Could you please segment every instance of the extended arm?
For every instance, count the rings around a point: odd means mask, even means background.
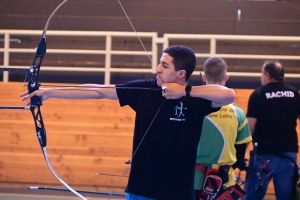
[[[212,107],[220,107],[234,102],[235,96],[236,96],[235,91],[224,86],[216,85],[206,85],[202,86],[193,86],[191,90],[190,95],[192,97],[196,97],[206,99],[212,101]],[[166,92],[162,95],[168,99],[176,99],[186,95],[185,86],[179,85],[175,83],[166,83],[162,85],[167,87]]]
[[[69,99],[74,100],[95,99],[100,99],[105,98],[114,100],[118,100],[118,96],[117,95],[115,86],[110,86],[113,88],[101,88],[101,85],[93,84],[84,84],[85,88],[75,88],[70,87],[66,88],[56,88],[42,89],[32,92],[34,93],[29,94],[26,91],[19,96],[22,97],[22,101],[29,99],[33,96],[38,96],[43,101],[44,101],[50,98]]]

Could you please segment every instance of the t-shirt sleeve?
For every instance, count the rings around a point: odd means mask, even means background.
[[[136,110],[136,105],[137,107],[138,99],[139,101],[146,90],[141,88],[151,88],[155,89],[159,88],[154,80],[141,80],[143,79],[139,80],[130,81],[124,84],[116,85],[117,89],[116,89],[119,100],[120,106],[124,106],[128,105],[134,110]],[[136,87],[138,89],[133,89]]]
[[[256,118],[259,116],[258,110],[259,112],[259,107],[260,103],[259,102],[259,98],[258,93],[254,91],[250,96],[248,103],[247,113],[247,117]]]
[[[236,106],[236,110],[238,119],[238,126],[237,135],[236,139],[235,144],[241,144],[249,142],[252,140],[251,134],[247,119],[242,109],[241,109],[237,107]]]
[[[212,102],[210,100],[202,99],[201,100],[201,104],[203,108],[203,112],[204,116],[208,115],[213,112],[217,112],[221,107],[213,107],[211,106]]]
[[[116,89],[119,100],[120,106],[124,106],[129,105],[131,106],[136,104],[138,96],[137,90],[128,88],[130,87],[134,87],[134,84],[130,83],[132,82],[127,82],[127,83],[120,85],[116,85],[117,87],[117,89]]]

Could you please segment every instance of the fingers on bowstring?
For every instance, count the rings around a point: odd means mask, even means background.
[[[29,94],[22,96],[22,99],[20,100],[24,101],[30,98],[30,94]]]
[[[162,92],[165,93],[166,93],[167,86],[162,86]]]
[[[28,95],[28,91],[24,92],[19,95],[20,97],[24,97],[24,96]]]

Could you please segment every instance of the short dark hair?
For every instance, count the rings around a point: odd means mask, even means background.
[[[196,58],[195,53],[189,48],[184,46],[178,45],[174,45],[176,46],[171,46],[165,49],[163,52],[169,54],[173,59],[173,61],[172,61],[175,67],[175,71],[181,70],[185,70],[186,72],[186,81],[188,80],[195,69],[196,65]]]
[[[279,81],[284,81],[284,69],[280,62],[279,62],[276,60],[267,60],[265,61],[264,62],[263,69],[265,73],[267,72],[269,74],[270,78]]]
[[[225,62],[222,58],[218,57],[209,57],[204,63],[203,68],[205,75],[206,79],[209,81],[217,83],[224,81],[226,74],[227,70],[227,66]]]

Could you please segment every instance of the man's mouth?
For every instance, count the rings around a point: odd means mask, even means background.
[[[157,75],[156,77],[157,81],[159,78],[163,84],[164,82],[161,76]]]

